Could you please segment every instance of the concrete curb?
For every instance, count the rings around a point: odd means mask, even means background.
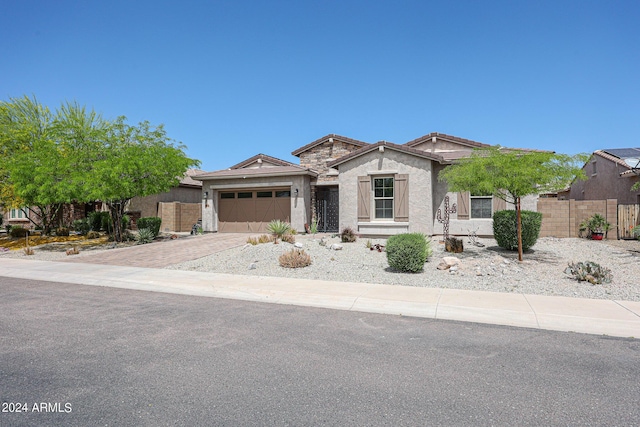
[[[128,267],[75,263],[25,260],[8,258],[0,260],[0,276],[137,290],[294,305],[386,314],[502,325],[550,330],[640,338],[640,302],[588,299],[445,289],[408,287],[377,284],[223,274],[135,267]]]

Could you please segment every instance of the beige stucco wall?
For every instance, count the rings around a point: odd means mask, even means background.
[[[205,191],[209,192],[207,201],[202,200],[202,211],[203,230],[206,232],[218,232],[218,192],[254,188],[265,188],[284,187],[291,188],[291,226],[299,232],[303,232],[306,224],[310,223],[310,183],[308,175],[295,175],[297,176],[269,177],[262,177],[239,179],[210,180],[203,182],[203,192],[200,199],[202,199]],[[299,189],[297,197],[295,194],[295,189]]]
[[[374,151],[355,158],[339,166],[340,230],[346,227],[350,227],[364,234],[395,234],[401,232],[420,232],[431,235],[433,231],[432,203],[431,186],[432,182],[431,161],[386,148],[384,152]],[[409,223],[404,225],[387,221],[377,221],[373,220],[368,223],[357,223],[357,182],[359,176],[378,175],[385,172],[391,175],[396,173],[409,175]]]

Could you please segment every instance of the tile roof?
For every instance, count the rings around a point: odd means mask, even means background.
[[[406,143],[404,145],[411,147],[421,144],[421,143],[431,141],[433,137],[444,140],[450,141],[473,148],[483,148],[490,147],[490,145],[478,142],[471,140],[458,137],[436,132],[432,132],[432,133],[422,136]]]
[[[194,169],[188,169],[185,174],[181,179],[179,183],[180,186],[195,187],[202,187],[202,183],[193,179],[192,177],[205,172],[204,170]]]
[[[621,166],[626,168],[627,170],[621,173],[620,175],[633,174],[631,166],[626,163],[623,159],[614,155],[609,154],[608,150],[597,150],[593,152],[593,155],[597,155],[601,157],[617,164]]]
[[[295,156],[299,156],[302,153],[316,146],[328,141],[331,137],[335,141],[346,143],[362,147],[370,144],[361,141],[338,135],[334,134],[329,134],[293,151],[291,154]]]
[[[242,168],[230,169],[208,172],[193,177],[203,182],[203,180],[237,178],[247,178],[273,176],[309,175],[313,176],[317,176],[317,173],[309,169],[294,165],[289,166],[278,166],[259,168]]]
[[[296,164],[277,158],[260,153],[235,165],[231,166],[230,169],[235,169],[242,168],[251,164],[255,162],[259,159],[264,160],[270,163],[280,166],[297,166]]]
[[[352,159],[375,150],[377,150],[382,147],[431,160],[437,161],[441,163],[445,162],[445,158],[440,153],[436,154],[430,152],[409,147],[405,145],[401,145],[385,141],[380,141],[374,144],[369,144],[366,146],[356,150],[340,158],[328,163],[328,167],[334,167]]]

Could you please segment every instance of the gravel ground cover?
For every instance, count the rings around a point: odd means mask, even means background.
[[[540,238],[534,247],[524,255],[524,262],[518,263],[516,252],[505,251],[492,239],[478,239],[485,247],[472,246],[464,237],[464,253],[450,255],[437,240],[432,241],[433,254],[425,265],[424,272],[412,274],[395,272],[389,269],[384,252],[370,251],[365,245],[368,239],[360,238],[355,242],[342,244],[342,250],[328,249],[332,243],[340,243],[338,237],[324,236],[328,245],[320,246],[321,236],[297,235],[296,240],[312,258],[312,265],[298,269],[289,269],[278,266],[278,256],[294,247],[290,243],[247,245],[167,267],[173,269],[239,274],[387,284],[394,285],[494,291],[546,295],[559,295],[572,297],[640,301],[640,241],[608,240],[600,241],[572,238]],[[569,261],[594,261],[611,270],[614,279],[610,284],[595,285],[575,280],[563,273]],[[0,258],[11,257],[39,260],[59,261],[68,258],[64,250],[71,245],[52,244],[35,248],[35,255],[27,256],[20,250],[0,253]],[[438,270],[437,266],[444,256],[457,256],[461,261],[458,271]],[[102,246],[82,248],[78,257],[96,253],[114,245],[110,243]],[[385,240],[371,239],[372,244],[384,244]]]
[[[523,263],[517,262],[517,253],[501,249],[493,239],[478,239],[485,246],[481,248],[473,245],[464,239],[464,253],[452,254],[445,252],[444,245],[435,240],[431,242],[433,253],[426,264],[423,272],[412,274],[392,271],[388,266],[385,252],[370,251],[366,246],[367,239],[361,238],[353,243],[344,243],[341,250],[328,249],[334,243],[340,243],[337,237],[325,236],[326,246],[320,246],[320,236],[298,235],[296,240],[311,257],[313,262],[311,266],[297,269],[279,267],[278,258],[282,253],[293,249],[293,245],[288,243],[249,245],[231,249],[209,256],[168,267],[174,269],[252,275],[388,284],[394,285],[462,289],[547,295],[560,295],[570,297],[640,301],[640,242],[616,240],[598,241],[573,238],[540,238],[534,247],[525,254]],[[570,261],[594,261],[611,270],[614,279],[610,284],[593,285],[587,282],[578,282],[563,272]],[[462,261],[457,271],[438,270],[437,266],[444,256],[456,256]],[[385,244],[384,240],[371,239],[372,243]]]

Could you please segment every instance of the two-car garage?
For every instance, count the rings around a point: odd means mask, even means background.
[[[277,219],[291,223],[291,188],[279,188],[277,189],[247,189],[223,191],[218,192],[218,232],[265,232],[270,221]]]

